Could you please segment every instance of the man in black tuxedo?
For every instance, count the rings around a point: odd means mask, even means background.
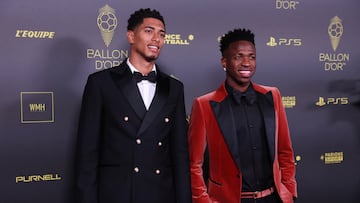
[[[184,101],[184,88],[181,82],[160,71],[155,62],[159,55],[165,39],[165,24],[163,18],[159,12],[148,8],[135,11],[129,18],[128,23],[127,39],[130,45],[130,54],[128,59],[118,66],[91,74],[88,78],[83,95],[79,125],[76,166],[76,189],[77,203],[191,203],[191,195],[187,134],[188,123],[187,125]]]

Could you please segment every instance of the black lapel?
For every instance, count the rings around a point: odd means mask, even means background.
[[[143,118],[146,112],[146,109],[143,102],[139,91],[135,81],[132,76],[131,70],[128,66],[125,61],[120,65],[120,66],[112,68],[112,77],[114,81],[118,87],[122,92],[122,95],[124,95],[124,99],[128,100],[128,102],[136,113],[140,118]]]
[[[150,125],[151,123],[155,118],[157,114],[158,114],[165,104],[168,97],[170,91],[169,88],[169,80],[168,76],[164,75],[157,67],[157,81],[155,94],[151,104],[145,116],[138,132],[138,134],[140,134],[146,130]]]
[[[275,131],[276,133],[275,124],[275,116],[274,103],[272,94],[271,90],[265,94],[257,93],[258,103],[259,101],[259,106],[263,115],[264,119],[265,131],[269,150],[272,163],[273,163],[275,155]]]
[[[240,167],[240,160],[239,153],[237,136],[234,117],[233,118],[233,114],[230,103],[230,97],[226,97],[223,101],[220,102],[210,101],[210,104],[215,115],[215,117],[220,128],[223,136],[234,161],[235,161],[239,169]]]

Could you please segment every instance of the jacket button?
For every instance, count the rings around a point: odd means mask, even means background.
[[[141,144],[141,139],[136,139],[136,143],[139,144]]]
[[[162,172],[158,169],[156,170],[155,171],[156,174],[160,174]]]
[[[134,170],[134,172],[138,173],[140,170],[138,167],[135,167]]]
[[[160,147],[162,146],[162,142],[160,140],[158,143],[159,148]]]
[[[129,119],[128,115],[127,117],[126,115],[123,119],[125,119],[123,120],[127,122]]]
[[[168,118],[166,118],[164,119],[165,123],[167,123],[171,120]]]

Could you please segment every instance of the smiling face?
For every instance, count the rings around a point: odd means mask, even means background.
[[[256,68],[256,50],[254,44],[248,41],[243,40],[239,41],[232,42],[224,53],[221,62],[222,66],[226,69],[226,80],[229,85],[238,90],[242,92],[246,91],[251,81],[251,79],[255,72]]]
[[[153,62],[159,57],[160,51],[164,44],[165,34],[165,27],[163,23],[159,20],[155,18],[144,18],[143,23],[138,26],[133,30],[129,30],[127,33],[128,42],[130,43],[131,47],[130,52],[131,57],[138,59],[142,59],[148,62]]]

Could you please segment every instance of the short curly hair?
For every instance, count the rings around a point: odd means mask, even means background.
[[[231,43],[242,40],[248,41],[255,45],[255,41],[254,39],[255,37],[253,32],[248,29],[243,28],[245,29],[238,28],[230,31],[222,36],[220,40],[220,50],[223,55],[224,53],[224,51],[228,48]]]
[[[133,13],[128,20],[127,30],[133,30],[138,26],[143,23],[144,18],[154,18],[160,20],[164,25],[165,26],[164,18],[163,17],[160,13],[160,12],[154,9],[146,8],[141,8]]]

